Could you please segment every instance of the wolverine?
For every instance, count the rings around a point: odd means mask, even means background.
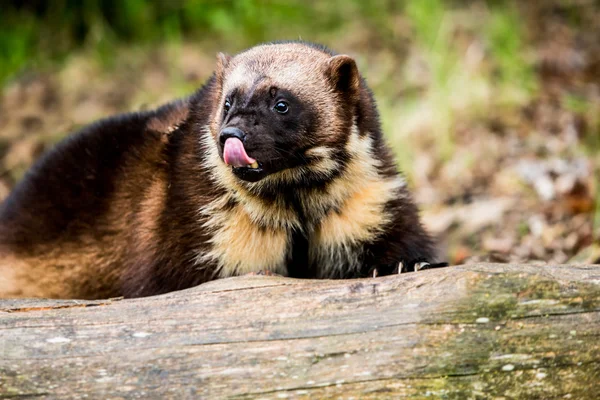
[[[36,163],[0,207],[0,297],[96,298],[148,296],[188,288],[216,278],[263,272],[298,278],[349,278],[391,274],[399,267],[436,259],[434,244],[420,222],[417,208],[383,138],[374,99],[351,56],[336,54],[321,46],[303,42],[278,42],[259,45],[232,57],[219,53],[214,74],[195,94],[153,110],[122,115],[98,121],[62,141]]]

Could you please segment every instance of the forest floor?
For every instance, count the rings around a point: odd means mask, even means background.
[[[363,31],[325,38],[332,48],[355,56],[360,68],[374,90],[389,141],[398,154],[399,165],[407,175],[428,229],[441,240],[447,260],[456,265],[475,260],[562,263],[600,263],[600,29],[600,7],[588,6],[579,15],[577,26],[555,9],[523,6],[520,12],[525,16],[523,60],[506,60],[508,66],[523,64],[531,74],[532,90],[519,83],[497,84],[502,79],[511,79],[511,75],[497,76],[493,68],[500,58],[490,61],[488,44],[469,23],[462,23],[460,11],[454,14],[449,27],[452,65],[436,75],[436,55],[440,55],[439,40],[424,44],[407,31],[403,16],[394,21],[398,42],[382,45]],[[7,83],[0,94],[0,200],[5,198],[35,159],[67,134],[96,119],[118,113],[149,108],[192,92],[211,74],[217,49],[209,45],[185,40],[179,43],[154,46],[151,50],[133,47],[116,48],[112,65],[108,66],[81,50],[54,68],[27,72]],[[469,8],[469,13],[485,12]]]

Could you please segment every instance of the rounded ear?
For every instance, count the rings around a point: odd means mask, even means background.
[[[357,67],[354,59],[346,55],[337,55],[330,58],[327,62],[326,73],[332,84],[335,89],[343,93],[346,93],[352,95],[357,95],[359,91],[360,79]]]
[[[231,59],[231,56],[223,53],[218,53],[217,56],[217,60],[216,64],[215,73],[216,78],[220,85],[223,81],[224,71]]]

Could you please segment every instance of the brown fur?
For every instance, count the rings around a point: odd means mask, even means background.
[[[123,295],[129,297],[146,296],[194,286],[211,279],[261,271],[299,277],[340,278],[366,276],[376,267],[380,274],[391,273],[399,261],[410,263],[435,258],[432,242],[419,223],[418,213],[382,137],[373,99],[350,56],[337,56],[322,47],[293,42],[258,46],[233,57],[219,55],[214,77],[193,96],[149,112],[121,116],[99,122],[60,144],[34,167],[0,210],[0,297],[30,297],[97,298]],[[248,178],[224,163],[219,137],[225,126],[237,126],[248,134],[243,144],[248,152],[262,163],[256,178]],[[278,97],[290,102],[291,112],[282,116],[268,108]],[[227,114],[222,106],[229,97],[234,107]]]
[[[175,103],[173,107],[168,109],[165,113],[157,115],[149,119],[146,127],[149,131],[153,131],[161,134],[165,138],[179,127],[180,124],[187,119],[189,112],[189,105],[185,102]]]

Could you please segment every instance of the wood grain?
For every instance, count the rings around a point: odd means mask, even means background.
[[[352,280],[299,280],[267,276],[248,276],[218,280],[187,290],[144,299],[92,301],[0,300],[0,398],[174,398],[375,398],[553,398],[596,399],[600,394],[600,266],[545,266],[494,264],[478,264],[370,279]]]

